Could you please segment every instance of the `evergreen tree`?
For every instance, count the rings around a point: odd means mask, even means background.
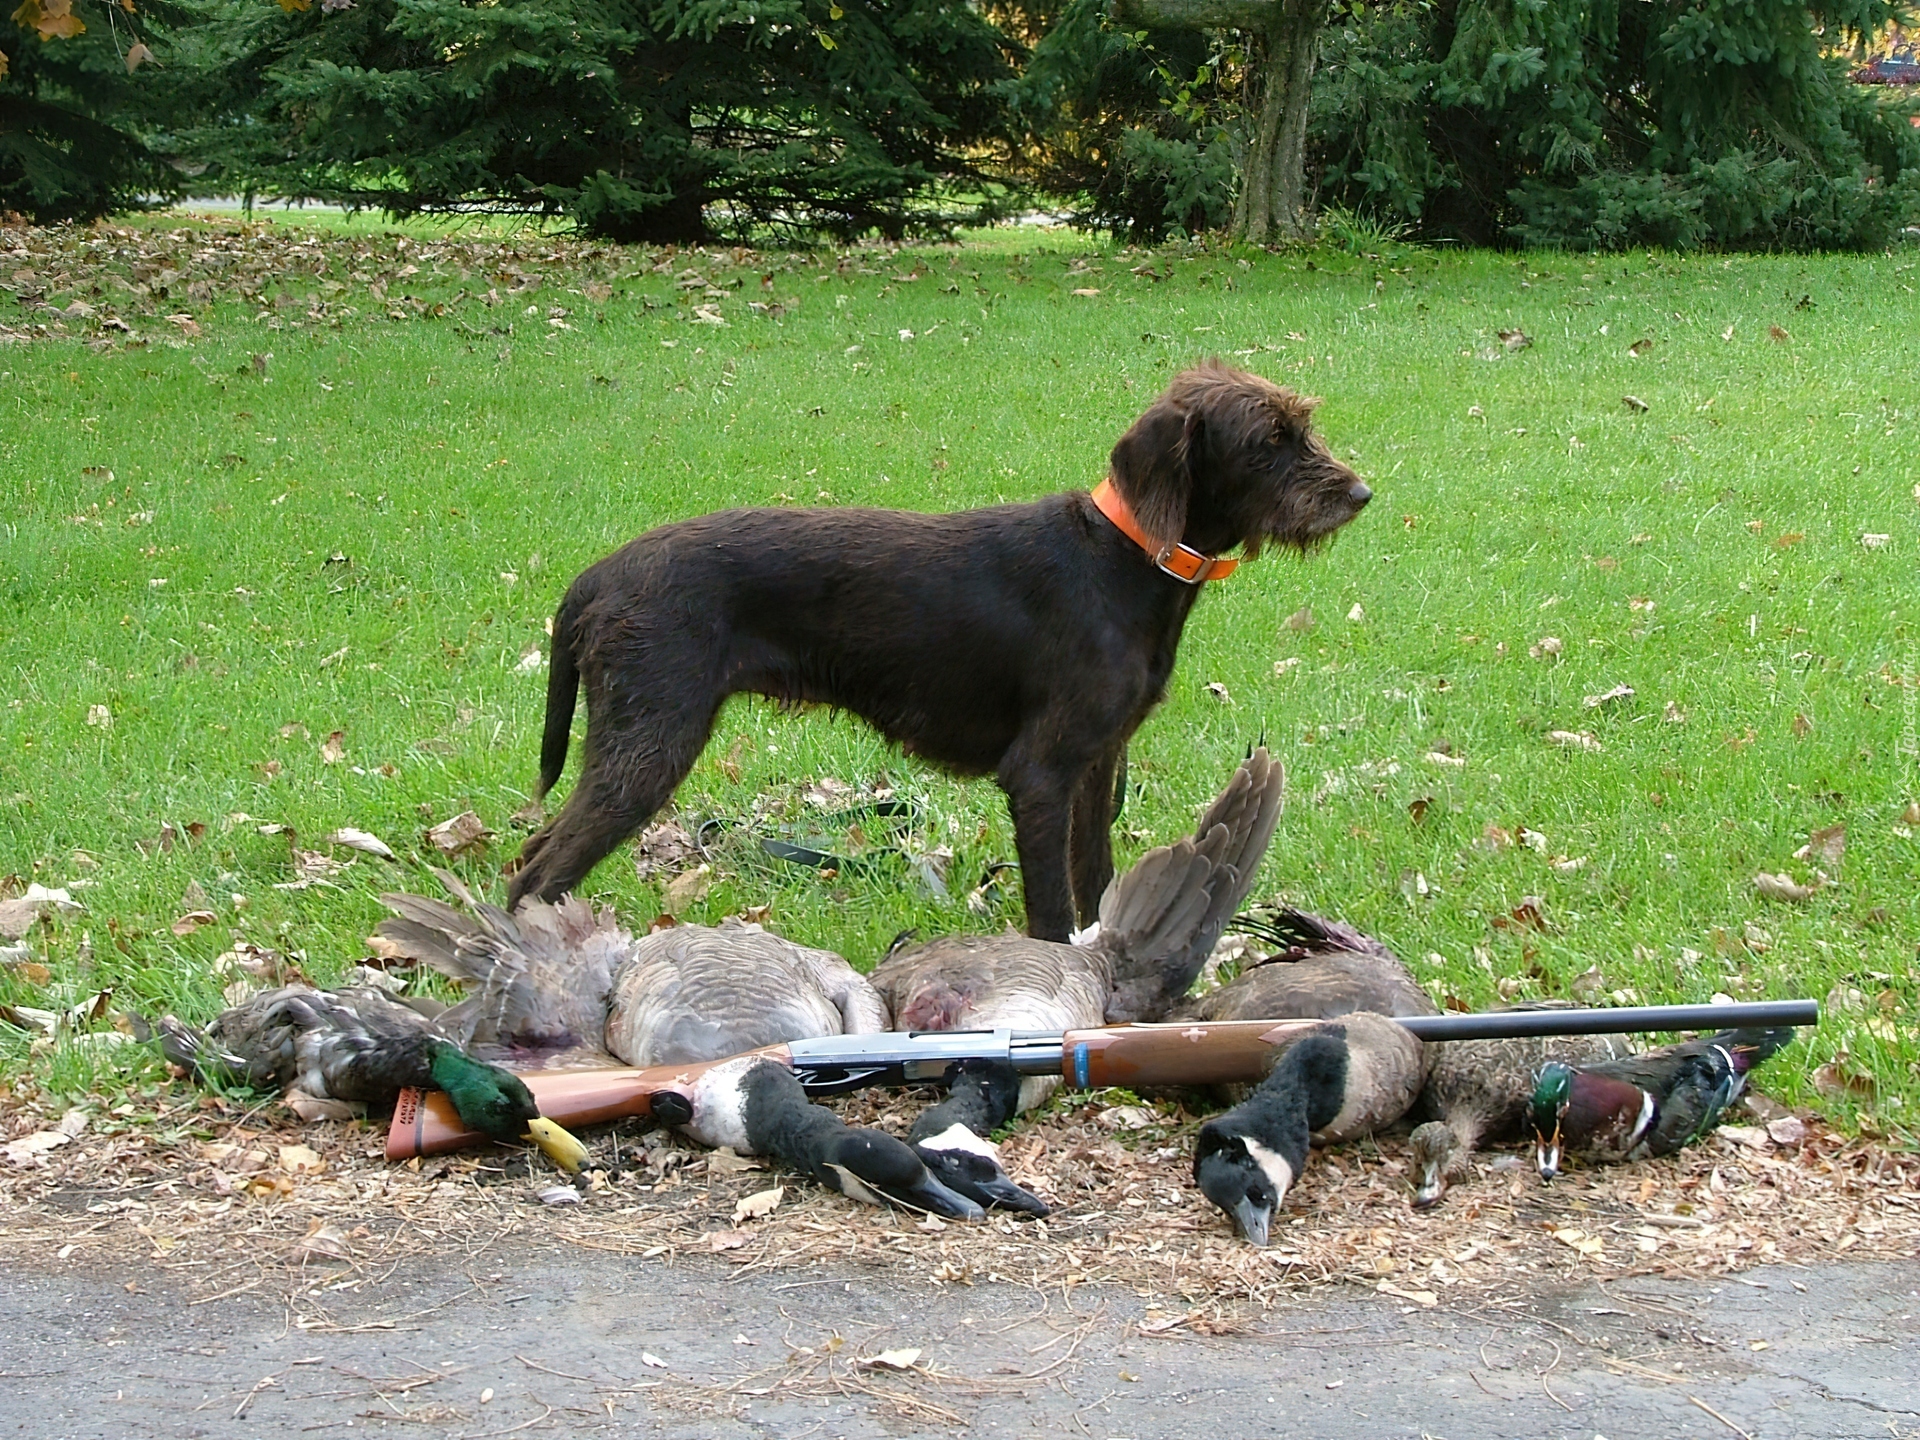
[[[964,0],[338,0],[222,1],[222,21],[202,36],[204,64],[225,86],[217,110],[246,122],[203,127],[192,141],[233,182],[402,213],[488,209],[570,215],[590,232],[618,240],[686,241],[773,228],[816,229],[843,236],[940,226],[952,216],[937,203],[969,188],[979,208],[983,160],[1006,148],[1005,108],[995,88],[1012,74],[1012,47]]]
[[[162,76],[149,43],[166,50],[165,33],[189,17],[180,5],[126,0],[25,0],[11,10],[0,0],[0,211],[18,211],[41,223],[91,219],[173,193],[181,178],[148,144],[147,137],[179,90]]]
[[[1018,153],[1018,174],[1041,192],[1067,201],[1076,224],[1108,231],[1134,242],[1155,243],[1176,230],[1191,234],[1227,226],[1235,190],[1235,122],[1244,56],[1231,37],[1207,35],[1191,27],[1129,30],[1108,21],[1108,0],[1029,0],[988,10],[1000,26],[1030,47],[1030,62],[1006,91],[1027,142]]]
[[[1345,24],[1329,33],[1326,77],[1315,97],[1315,137],[1323,196],[1410,222],[1426,234],[1482,243],[1526,243],[1608,248],[1647,244],[1669,247],[1841,248],[1879,245],[1920,216],[1920,133],[1908,123],[1915,106],[1850,83],[1839,54],[1899,16],[1895,0],[1443,0],[1372,5],[1353,0]]]

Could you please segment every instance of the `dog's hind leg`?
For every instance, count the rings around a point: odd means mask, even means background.
[[[509,909],[530,894],[551,902],[576,887],[591,870],[666,803],[704,749],[720,706],[711,688],[691,687],[705,703],[703,710],[648,707],[634,714],[591,714],[581,775],[559,814],[526,841],[508,887]]]
[[[1100,756],[1081,776],[1072,798],[1070,848],[1071,884],[1076,920],[1082,929],[1097,919],[1100,900],[1113,874],[1110,828],[1118,809],[1116,779],[1124,762],[1125,746],[1121,745]]]

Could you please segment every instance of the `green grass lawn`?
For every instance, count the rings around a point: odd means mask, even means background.
[[[1771,1091],[1869,1129],[1909,1137],[1920,1088],[1915,1020],[1920,853],[1920,273],[1912,250],[1868,258],[1124,253],[1073,239],[841,254],[648,253],[516,237],[268,228],[226,247],[149,221],[122,240],[0,232],[0,284],[44,306],[1,305],[0,479],[0,874],[74,889],[87,910],[31,932],[0,981],[0,1001],[55,1009],[111,987],[114,1005],[208,1016],[221,1002],[210,962],[240,938],[287,953],[323,983],[361,956],[384,889],[427,889],[422,831],[471,808],[498,836],[462,873],[493,885],[536,772],[545,621],[576,571],[652,524],[734,504],[873,504],[942,511],[1093,484],[1112,442],[1179,366],[1214,353],[1326,399],[1318,424],[1378,492],[1366,514],[1316,557],[1267,556],[1206,593],[1190,624],[1169,698],[1135,740],[1122,857],[1180,834],[1248,746],[1264,736],[1290,769],[1289,805],[1259,887],[1384,937],[1442,997],[1630,995],[1645,1002],[1835,994],[1821,1031],[1769,1069]],[[729,842],[692,920],[768,905],[771,927],[871,965],[897,931],[993,928],[1020,915],[1017,893],[978,915],[961,896],[1013,844],[999,791],[903,761],[854,720],[736,700],[679,799],[694,816],[794,815],[809,781],[887,782],[924,807],[913,844],[955,852],[944,902],[889,864],[827,880]],[[300,889],[292,855],[341,825],[373,831],[397,850]],[[1756,872],[1816,876],[1793,852],[1837,824],[1846,848],[1810,900],[1765,898]],[[641,924],[664,904],[624,849],[593,875],[592,891]],[[146,1060],[62,1043],[38,1073],[75,1092]],[[0,1023],[0,1061],[21,1072],[29,1035]],[[146,296],[111,280],[143,246]],[[1826,1063],[1857,1079],[1847,1096],[1814,1088]],[[173,922],[196,908],[217,919],[183,936]]]

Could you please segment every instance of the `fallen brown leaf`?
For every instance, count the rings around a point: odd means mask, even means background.
[[[392,850],[377,837],[368,832],[350,827],[341,827],[324,836],[322,843],[342,845],[387,860],[393,860],[397,858]]]
[[[466,811],[428,829],[424,834],[425,841],[446,858],[453,858],[483,848],[494,835],[473,811]]]
[[[1819,884],[1809,886],[1800,884],[1784,873],[1759,872],[1754,877],[1754,886],[1761,895],[1768,898],[1798,902],[1809,900],[1823,887]]]
[[[200,928],[217,923],[219,917],[211,910],[197,910],[184,913],[175,920],[170,927],[173,934],[178,937],[185,937],[194,933]]]
[[[1846,826],[1844,822],[1813,830],[1807,843],[1794,852],[1794,859],[1819,865],[1837,867],[1844,858]]]

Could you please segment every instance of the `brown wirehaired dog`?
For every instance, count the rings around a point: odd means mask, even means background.
[[[560,813],[524,843],[508,899],[560,897],[666,802],[701,753],[723,701],[739,692],[854,711],[906,751],[965,775],[993,774],[1009,799],[1032,936],[1065,941],[1076,917],[1090,923],[1110,875],[1115,776],[1129,738],[1164,693],[1183,626],[1201,587],[1176,572],[1202,575],[1220,552],[1275,543],[1304,549],[1329,536],[1367,504],[1371,491],[1309,428],[1314,401],[1214,360],[1182,372],[1113,447],[1104,510],[1085,492],[949,515],[864,509],[731,511],[661,526],[589,568],[571,585],[555,616],[539,788],[544,795],[563,770],[577,686],[584,685],[588,716],[583,772]]]

